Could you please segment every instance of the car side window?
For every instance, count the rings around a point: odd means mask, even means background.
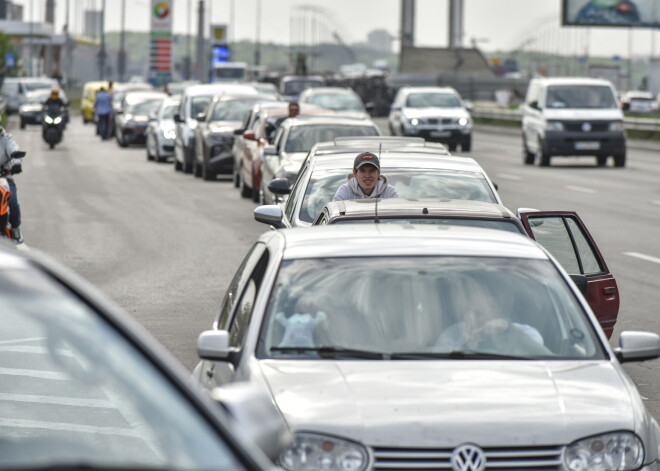
[[[269,259],[269,254],[266,249],[261,256],[251,272],[248,280],[238,302],[229,327],[230,342],[230,346],[240,349],[244,343],[253,310],[255,300],[263,279]]]
[[[601,265],[598,257],[594,249],[578,224],[573,218],[567,218],[566,221],[575,242],[575,246],[582,264],[582,274],[591,274],[600,273],[605,271]]]
[[[296,207],[299,201],[305,192],[304,183],[306,181],[305,177],[309,164],[307,160],[299,171],[297,179],[292,188],[292,192],[287,200],[285,210],[285,214],[289,221],[293,223],[295,216]]]

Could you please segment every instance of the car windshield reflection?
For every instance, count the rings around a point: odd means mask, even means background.
[[[604,353],[579,303],[561,276],[548,260],[506,259],[483,257],[359,257],[355,258],[305,259],[284,262],[278,275],[264,321],[260,355],[273,358],[318,359],[408,360],[415,359],[603,359]]]

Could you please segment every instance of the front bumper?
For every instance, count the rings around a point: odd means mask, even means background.
[[[443,128],[423,126],[406,126],[404,129],[405,136],[416,137],[421,137],[429,141],[434,141],[446,143],[459,143],[471,136],[471,127],[455,128]]]
[[[546,131],[544,146],[544,150],[550,155],[555,156],[583,156],[606,155],[606,156],[625,153],[626,147],[626,137],[624,132],[620,131],[608,131],[585,133],[586,132]]]
[[[121,132],[124,142],[131,144],[146,144],[146,132],[147,124],[144,125],[135,125],[124,127],[122,127]]]

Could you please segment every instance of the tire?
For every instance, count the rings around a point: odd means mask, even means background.
[[[242,197],[247,198],[251,197],[252,195],[252,189],[246,186],[244,180],[242,176],[242,173],[239,173],[240,185],[240,193]]]
[[[239,188],[240,184],[239,175],[239,171],[236,167],[235,164],[233,170],[232,174],[233,184],[235,188]]]
[[[447,144],[447,146],[450,152],[452,152],[456,151],[457,147],[457,143],[453,142],[451,142]]]
[[[20,122],[20,129],[25,129],[26,125],[25,121],[21,119]]]
[[[117,133],[115,137],[119,146],[123,148],[127,147],[129,145],[124,141],[123,137],[120,137]]]
[[[201,176],[204,181],[211,181],[216,180],[216,174],[212,172],[209,171],[208,166],[204,164],[201,171]]]
[[[182,169],[182,163],[177,160],[175,156],[174,163],[174,170],[177,171],[181,171]]]
[[[51,150],[54,149],[55,145],[54,143],[50,143],[49,146],[49,147]]]
[[[539,139],[538,146],[538,151],[537,153],[539,157],[539,166],[544,167],[550,166],[550,163],[551,155],[546,151],[544,146],[542,140]]]
[[[188,161],[185,148],[183,150],[183,159],[182,166],[181,170],[186,174],[191,174],[193,170],[192,168],[192,164],[189,164]]]
[[[607,164],[607,160],[608,156],[606,155],[598,155],[596,156],[597,162],[597,166],[600,167],[605,167]]]
[[[202,169],[202,165],[199,165],[195,158],[193,165],[193,171],[194,177],[199,178],[201,178],[203,170]]]
[[[472,140],[471,136],[467,136],[469,137],[463,139],[461,142],[461,151],[464,152],[470,152],[471,150],[471,146]]]
[[[535,162],[536,154],[528,150],[524,136],[523,135],[523,140],[522,144],[523,148],[523,163],[526,165],[533,165]]]
[[[626,163],[626,153],[624,150],[622,153],[614,155],[614,166],[617,167],[624,167]]]
[[[256,184],[254,180],[254,176],[253,175],[252,188],[252,201],[256,203],[259,203],[260,201],[260,191],[257,190],[257,188]]]

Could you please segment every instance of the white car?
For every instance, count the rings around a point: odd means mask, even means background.
[[[422,137],[428,140],[446,143],[450,151],[454,151],[459,144],[462,151],[470,151],[472,143],[472,128],[473,122],[469,112],[459,93],[455,89],[448,87],[401,87],[397,93],[392,103],[388,119],[390,132],[394,135]]]
[[[157,162],[165,161],[174,155],[174,146],[176,134],[176,128],[174,120],[174,115],[178,110],[180,102],[180,96],[165,99],[157,113],[149,123],[146,132],[146,144],[147,160],[154,160]]]
[[[568,275],[547,251],[527,236],[506,231],[470,227],[381,224],[360,224],[269,231],[254,244],[231,282],[212,328],[197,339],[200,361],[192,374],[208,390],[227,383],[251,384],[269,393],[294,435],[293,445],[279,457],[278,464],[288,471],[320,469],[360,471],[397,469],[470,471],[507,470],[593,471],[598,470],[658,470],[659,427],[620,363],[660,357],[660,336],[647,332],[621,332],[619,348],[612,350],[587,301]],[[531,225],[544,225],[542,215]]]

